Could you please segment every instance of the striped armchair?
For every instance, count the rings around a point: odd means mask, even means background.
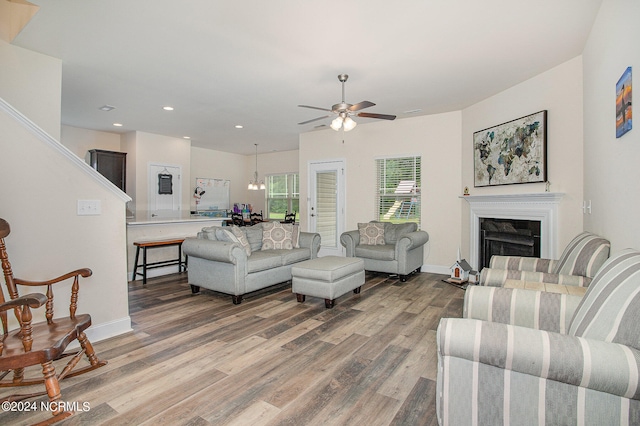
[[[583,232],[573,239],[568,245],[558,260],[545,259],[528,257],[506,256],[492,256],[489,267],[482,269],[479,282],[480,285],[501,287],[507,279],[531,282],[539,282],[587,287],[596,273],[609,256],[610,242],[604,238],[588,232]]]
[[[517,289],[470,286],[465,295],[464,318],[445,318],[440,321],[437,332],[438,369],[437,378],[437,412],[439,425],[500,425],[507,424],[530,425],[538,424],[587,425],[640,424],[640,299],[640,251],[624,250],[606,261],[593,279],[584,297]]]

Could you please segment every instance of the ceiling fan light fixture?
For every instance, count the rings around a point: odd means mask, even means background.
[[[344,131],[347,132],[351,130],[356,127],[357,123],[350,117],[346,117],[344,120],[343,127],[344,125]]]
[[[332,121],[332,122],[330,126],[333,130],[338,131],[342,126],[343,122],[343,118],[339,116]]]

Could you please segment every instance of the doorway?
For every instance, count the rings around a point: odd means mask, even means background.
[[[181,211],[181,166],[164,164],[150,163],[148,170],[148,209],[151,217],[175,217]]]
[[[310,232],[318,232],[321,236],[321,245],[318,257],[331,255],[343,256],[344,250],[339,239],[344,230],[345,224],[345,160],[328,160],[309,163],[309,195],[308,220]]]

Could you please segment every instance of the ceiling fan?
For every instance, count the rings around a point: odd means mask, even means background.
[[[345,84],[349,76],[346,74],[341,74],[337,77],[342,84],[342,99],[341,103],[335,104],[329,109],[319,107],[304,105],[297,105],[300,107],[327,111],[337,115],[330,125],[331,128],[337,131],[344,127],[344,131],[351,131],[358,124],[350,117],[355,115],[361,117],[389,120],[393,120],[397,117],[395,115],[361,112],[358,111],[374,106],[375,104],[369,101],[363,101],[356,104],[349,104],[345,102]],[[299,125],[303,125],[330,117],[332,115],[327,115],[298,123]]]

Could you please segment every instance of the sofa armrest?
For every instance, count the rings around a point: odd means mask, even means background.
[[[426,231],[419,230],[402,235],[398,240],[396,244],[397,248],[407,251],[421,246],[425,244],[429,241],[429,235]]]
[[[239,262],[246,262],[247,256],[245,251],[240,244],[220,241],[189,237],[185,239],[182,245],[182,252],[190,257],[200,258],[209,260],[235,264]]]
[[[360,235],[358,230],[351,230],[353,231],[348,231],[341,234],[340,241],[342,245],[346,248],[346,257],[355,257],[355,249],[359,244],[360,239]]]
[[[521,327],[472,319],[445,318],[440,321],[437,331],[438,358],[447,357],[459,358],[537,377],[604,392],[626,398],[640,399],[639,383],[637,373],[640,369],[640,351],[628,346]],[[469,385],[473,381],[470,376]]]
[[[489,268],[512,270],[550,273],[554,271],[558,261],[556,260],[531,257],[507,256],[493,255],[490,260]]]
[[[558,284],[583,287],[587,287],[592,280],[592,278],[576,275],[557,274],[551,273],[524,271],[493,268],[484,268],[480,275],[479,284],[483,286],[490,286],[501,287],[507,279],[523,281]]]
[[[468,286],[465,293],[463,313],[463,318],[468,318],[514,325],[543,330],[564,333],[568,330],[572,317],[582,298],[581,296],[521,289],[473,286]]]
[[[311,249],[311,257],[312,259],[317,257],[317,254],[320,248],[321,238],[320,234],[316,233],[304,232],[300,232],[299,239],[299,243],[300,247],[307,248]]]

